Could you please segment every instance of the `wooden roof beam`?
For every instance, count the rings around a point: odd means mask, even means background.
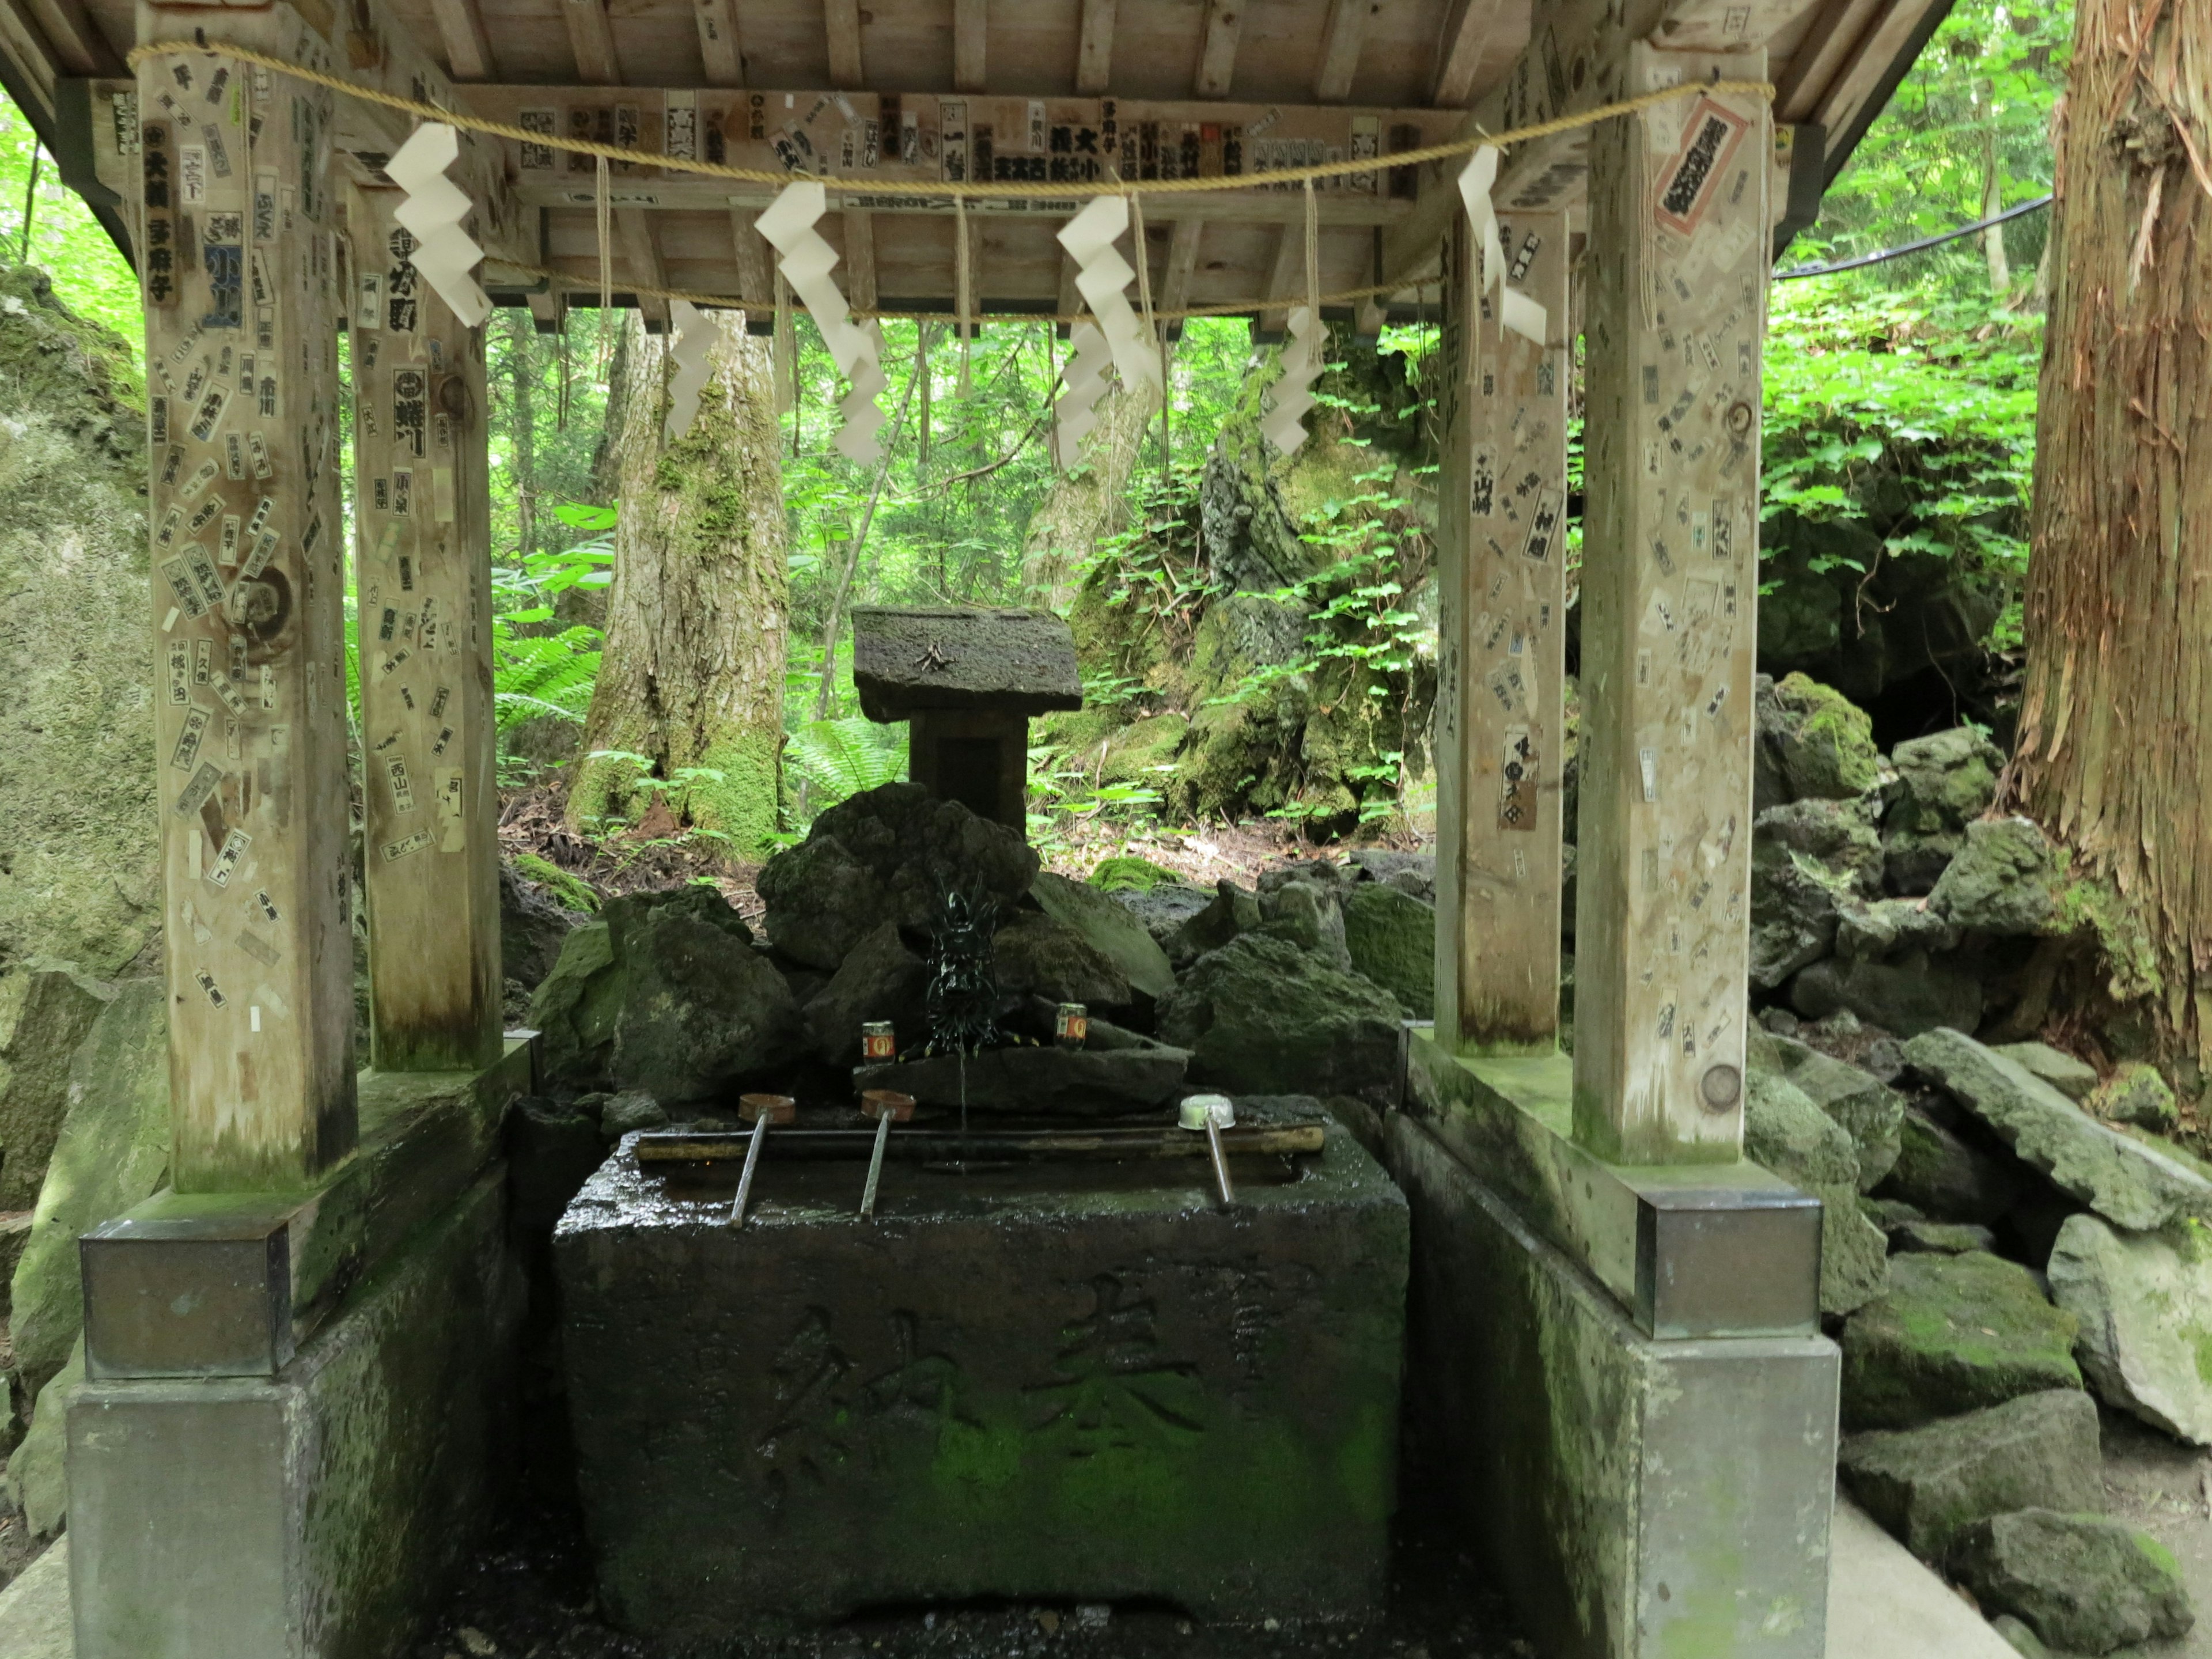
[[[838,89],[857,89],[862,86],[864,78],[859,0],[824,0],[824,21],[831,84]]]
[[[1501,8],[1501,0],[1452,0],[1438,42],[1436,58],[1437,71],[1430,102],[1437,107],[1458,107],[1466,104]]]
[[[1074,80],[1077,93],[1092,96],[1104,92],[1109,84],[1117,5],[1117,0],[1082,0],[1077,60]]]
[[[1304,229],[1302,222],[1284,224],[1279,232],[1273,268],[1265,291],[1269,300],[1276,302],[1259,314],[1257,332],[1263,341],[1280,340],[1287,325],[1288,309],[1292,304],[1302,302],[1304,293]]]
[[[878,302],[878,267],[872,215],[866,210],[847,208],[842,213],[844,240],[841,267],[849,304],[857,310],[872,310]]]
[[[632,282],[638,289],[667,287],[665,267],[655,240],[651,216],[639,208],[620,207],[614,210],[617,243]],[[670,316],[668,301],[637,294],[638,308],[649,323],[665,329]]]
[[[1231,84],[1245,0],[1206,0],[1199,58],[1194,78],[1194,95],[1202,98],[1227,98]]]
[[[1322,103],[1341,103],[1349,100],[1373,0],[1332,0],[1322,33],[1323,51],[1314,88],[1315,100]]]
[[[113,73],[122,68],[122,61],[80,0],[25,0],[24,8],[49,46],[57,62],[71,75],[82,76]]]
[[[477,0],[431,0],[432,13],[453,77],[457,82],[491,82],[500,78]]]
[[[1787,74],[1778,82],[1775,105],[1776,120],[1787,124],[1808,120],[1821,96],[1847,64],[1876,17],[1887,8],[1889,0],[1827,0],[1792,58]]]
[[[1194,216],[1176,221],[1172,224],[1158,309],[1170,313],[1188,307],[1205,222],[1203,217]],[[1179,337],[1184,325],[1180,320],[1165,324],[1171,337]],[[1368,0],[1355,0],[1364,7]]]
[[[695,16],[700,40],[703,76],[706,85],[734,88],[744,85],[742,38],[734,0],[696,0]]]
[[[986,91],[987,32],[988,0],[954,0],[954,89],[963,93],[978,94]]]
[[[623,74],[611,30],[605,0],[560,0],[560,9],[569,38],[580,84],[613,86],[623,84]]]
[[[763,323],[772,319],[775,289],[775,278],[768,245],[756,229],[757,210],[731,209],[731,222],[740,297],[754,303]],[[766,329],[754,329],[753,332],[766,332]]]

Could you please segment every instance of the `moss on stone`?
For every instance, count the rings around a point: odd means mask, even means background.
[[[1795,672],[1777,684],[1774,694],[1788,718],[1781,739],[1784,769],[1796,795],[1840,798],[1856,796],[1874,787],[1880,778],[1880,759],[1872,738],[1870,716],[1838,691]]]
[[[1163,885],[1184,885],[1183,878],[1174,872],[1139,856],[1123,854],[1103,860],[1093,870],[1089,878],[1090,884],[1109,893],[1125,890],[1148,891]]]
[[[517,874],[551,890],[562,903],[572,909],[595,914],[601,907],[601,895],[586,881],[538,854],[525,854],[516,856],[513,862]]]

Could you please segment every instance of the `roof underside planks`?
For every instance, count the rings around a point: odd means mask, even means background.
[[[1576,21],[1601,9],[1565,0],[370,0],[350,9],[382,21],[368,41],[398,36],[453,76],[463,107],[656,149],[686,131],[695,154],[775,171],[793,164],[832,180],[832,209],[819,228],[846,257],[840,280],[887,309],[946,313],[955,306],[953,226],[948,202],[866,194],[870,179],[1017,178],[1038,183],[1035,198],[975,210],[976,303],[985,313],[1039,314],[1063,310],[1064,262],[1053,234],[1078,203],[1053,195],[1054,169],[1100,166],[1094,149],[1109,121],[1124,140],[1123,177],[1262,170],[1440,142],[1575,106],[1591,53]],[[1627,0],[1630,34],[1708,40],[1739,16],[1765,40],[1779,121],[1821,137],[1819,182],[1832,178],[1951,3],[1937,0]],[[0,0],[0,76],[128,252],[126,217],[101,199],[125,164],[104,131],[137,23],[131,0]],[[744,258],[742,220],[772,199],[774,188],[618,165],[613,172],[615,288],[665,287],[766,304],[765,259]],[[1200,307],[1285,301],[1285,239],[1303,233],[1303,190],[1279,185],[1201,195],[1145,197],[1152,292]],[[1452,198],[1449,165],[1329,180],[1318,188],[1319,285],[1325,295],[1390,281],[1407,304]],[[546,285],[519,267],[538,264],[596,290],[599,267],[590,161],[486,141],[520,211],[485,285],[511,301]],[[1578,134],[1510,161],[1559,204],[1580,193]],[[221,30],[222,12],[147,9],[152,28]],[[295,0],[312,22],[328,17],[327,0]]]

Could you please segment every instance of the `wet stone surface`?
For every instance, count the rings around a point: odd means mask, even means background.
[[[1215,1207],[1204,1160],[957,1170],[890,1164],[875,1224],[854,1216],[864,1165],[765,1158],[745,1228],[726,1225],[735,1166],[674,1182],[639,1170],[628,1142],[577,1196],[554,1238],[579,1491],[595,1546],[598,1603],[616,1626],[674,1644],[820,1626],[879,1608],[985,1602],[1146,1603],[1201,1622],[1371,1618],[1384,1604],[1397,1466],[1397,1410],[1407,1238],[1404,1200],[1351,1137],[1333,1125],[1317,1158],[1236,1159],[1239,1206]]]

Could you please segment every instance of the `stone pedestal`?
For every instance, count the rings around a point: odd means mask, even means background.
[[[744,1228],[726,1224],[735,1169],[684,1188],[641,1173],[628,1142],[580,1194],[555,1235],[580,1482],[605,1605],[627,1627],[672,1642],[725,1638],[734,1630],[832,1620],[870,1606],[990,1598],[1167,1601],[1202,1618],[1366,1615],[1382,1605],[1395,1487],[1407,1233],[1406,1202],[1376,1162],[1333,1126],[1322,1153],[1293,1172],[1278,1159],[1237,1170],[1238,1208],[1216,1208],[1201,1159],[1164,1164],[1035,1165],[963,1174],[891,1164],[872,1224],[855,1218],[865,1164],[777,1163],[771,1139]]]

